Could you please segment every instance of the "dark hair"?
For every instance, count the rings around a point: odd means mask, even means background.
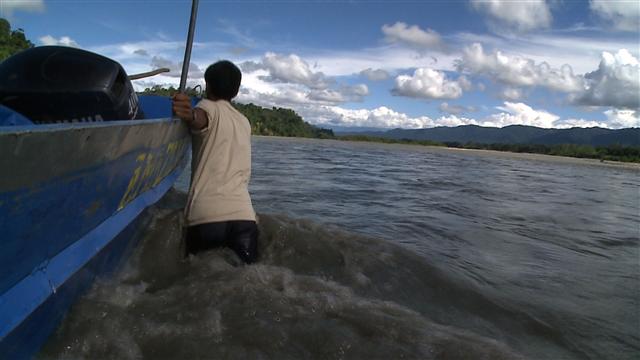
[[[205,79],[207,87],[207,92],[217,98],[227,100],[229,101],[237,95],[240,86],[242,75],[240,69],[230,61],[222,60],[210,65],[205,72]]]

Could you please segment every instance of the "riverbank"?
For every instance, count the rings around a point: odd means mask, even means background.
[[[596,146],[580,143],[576,143],[566,139],[562,140],[569,143],[555,143],[551,144],[520,142],[496,142],[488,143],[480,141],[468,140],[463,142],[455,141],[450,142],[444,141],[439,141],[381,137],[362,135],[347,135],[335,137],[340,140],[348,140],[370,142],[395,143],[432,146],[438,146],[454,148],[485,150],[492,150],[501,152],[524,153],[581,158],[609,161],[620,162],[640,163],[640,146],[633,146],[614,144],[603,146]]]
[[[415,144],[389,143],[366,141],[361,141],[334,139],[296,138],[276,136],[253,135],[254,137],[263,138],[283,139],[304,142],[313,142],[317,141],[339,143],[348,143],[367,148],[382,146],[397,149],[420,149],[428,152],[435,153],[442,152],[446,153],[463,154],[486,157],[497,157],[515,159],[542,161],[561,163],[569,165],[578,165],[599,166],[615,168],[622,168],[640,171],[640,163],[635,163],[593,159],[531,153],[521,153],[491,150],[477,149],[457,148],[442,146],[436,146]]]

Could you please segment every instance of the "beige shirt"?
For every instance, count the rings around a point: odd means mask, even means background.
[[[216,222],[234,220],[255,220],[255,216],[248,190],[248,185],[251,173],[251,129],[249,121],[226,100],[212,101],[204,98],[197,106],[205,111],[208,117],[208,123],[206,127],[197,131],[192,131],[192,176],[187,205],[185,209],[186,222],[188,226],[211,222]]]

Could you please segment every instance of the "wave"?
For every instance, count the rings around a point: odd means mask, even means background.
[[[261,260],[256,264],[244,267],[230,250],[219,249],[184,259],[181,254],[181,206],[184,202],[184,194],[172,191],[153,211],[153,222],[126,266],[115,278],[99,281],[73,309],[40,354],[40,358],[108,358],[127,359],[150,358],[264,358],[291,359],[309,358],[384,359],[482,359],[569,358],[568,346],[552,327],[533,317],[487,298],[479,290],[430,264],[417,254],[387,241],[304,220],[269,214],[259,215]]]

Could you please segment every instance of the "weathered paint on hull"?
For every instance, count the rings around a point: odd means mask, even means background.
[[[112,269],[120,261],[144,209],[159,199],[171,186],[185,164],[189,140],[188,132],[177,120],[127,121],[81,125],[48,125],[0,128],[0,168],[4,173],[0,178],[0,357],[28,358],[36,352],[62,318],[66,310],[99,273]]]
[[[89,289],[96,277],[101,276],[107,276],[119,267],[137,243],[141,234],[146,226],[148,217],[143,212],[102,249],[84,266],[70,277],[25,319],[0,342],[0,359],[28,359],[32,357],[61,323],[67,311],[81,295]]]

